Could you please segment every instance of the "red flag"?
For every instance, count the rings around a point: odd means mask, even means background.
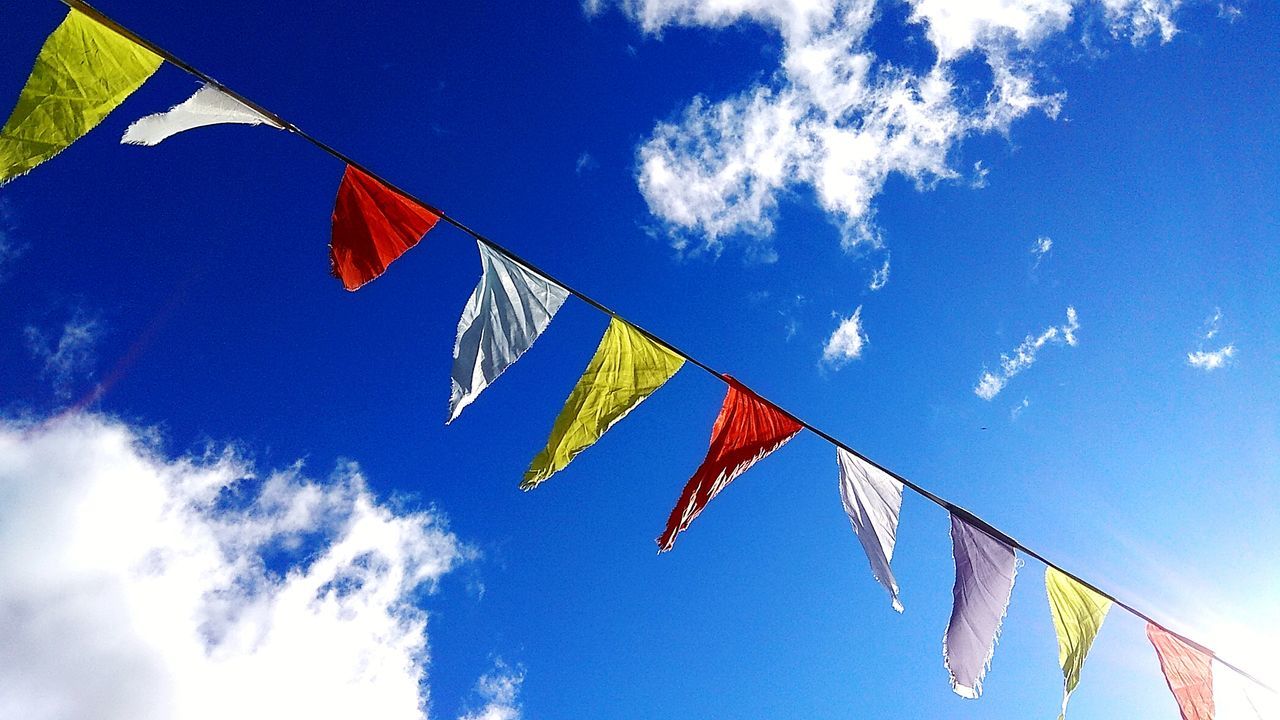
[[[1155,649],[1167,682],[1179,706],[1183,720],[1213,720],[1215,713],[1213,689],[1212,656],[1208,653],[1192,646],[1155,624],[1148,622],[1147,635]]]
[[[439,216],[390,188],[353,166],[348,164],[339,189],[332,218],[332,231],[330,247],[331,266],[334,276],[340,278],[347,290],[353,291],[381,275],[390,263],[416,244],[439,221]]]
[[[735,478],[747,470],[756,462],[784,444],[803,428],[800,424],[777,408],[757,396],[731,377],[723,376],[730,385],[713,428],[709,450],[703,462],[685,486],[678,503],[669,517],[665,531],[657,541],[661,552],[671,550],[678,534],[684,531],[710,501]]]

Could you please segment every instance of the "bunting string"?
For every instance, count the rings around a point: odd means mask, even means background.
[[[464,311],[455,352],[454,388],[450,420],[533,342],[569,294],[610,317],[613,324],[729,385],[705,462],[691,478],[659,541],[660,551],[671,549],[676,537],[727,483],[804,428],[838,448],[844,506],[877,575],[899,609],[897,586],[889,569],[900,503],[901,485],[949,512],[957,571],[953,612],[944,650],[957,692],[977,696],[1010,595],[1018,551],[1044,564],[1065,679],[1063,705],[1078,681],[1081,665],[1110,603],[1143,620],[1185,718],[1214,718],[1214,666],[1222,666],[1275,695],[1278,691],[1194,640],[1167,629],[1146,613],[1071,572],[962,507],[891,470],[659,336],[624,318],[606,305],[495,242],[435,206],[396,186],[359,162],[122,25],[83,0],[59,0],[73,10],[65,23],[80,32],[77,42],[103,44],[100,29],[80,29],[79,13],[139,47],[121,56],[130,70],[110,96],[58,130],[74,130],[65,137],[34,138],[53,150],[30,151],[0,177],[0,183],[46,159],[89,130],[153,72],[152,55],[203,81],[203,87],[189,100],[130,128],[125,141],[152,145],[179,131],[220,122],[269,125],[296,135],[347,166],[334,215],[333,271],[351,291],[370,281],[442,219],[479,243],[486,273],[467,306],[497,304],[522,313],[528,325],[521,347],[484,347],[467,334],[477,316]],[[638,372],[618,358],[595,358],[571,396],[547,446],[526,475],[526,490],[559,469],[679,369],[679,363],[645,371],[646,380],[615,406],[603,405],[594,397],[622,377],[605,379],[601,370]],[[538,291],[531,296],[513,295],[508,282],[503,293],[486,282],[499,270],[505,280],[518,275]],[[369,237],[368,210],[397,245],[390,250]],[[37,112],[59,111],[33,105],[26,88],[10,124]],[[340,234],[355,242],[337,247]],[[50,41],[67,42],[56,30]],[[577,418],[585,407],[593,416]],[[356,219],[352,207],[367,213]],[[606,336],[600,354],[614,338]]]

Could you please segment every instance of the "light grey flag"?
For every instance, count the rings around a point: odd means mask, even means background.
[[[944,662],[950,674],[952,688],[960,696],[972,699],[981,696],[983,679],[989,667],[1012,592],[1017,566],[1016,554],[1012,548],[951,513],[951,534],[956,573],[953,595],[953,607],[944,638]]]

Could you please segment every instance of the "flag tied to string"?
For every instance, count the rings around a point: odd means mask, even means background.
[[[530,347],[547,327],[569,295],[567,290],[484,243],[478,242],[483,274],[465,306],[458,324],[454,352],[448,422],[452,421]]]
[[[1017,568],[1017,559],[1013,549],[980,529],[966,522],[953,512],[951,516],[951,534],[956,572],[953,594],[953,607],[944,637],[943,654],[953,690],[962,697],[973,699],[981,696],[983,679],[990,665],[1011,595]]]
[[[899,589],[890,566],[895,544],[904,485],[889,474],[843,448],[837,448],[837,456],[840,473],[840,491],[843,507],[870,563],[874,578],[890,593],[893,608],[900,613],[904,610],[899,597]]]
[[[1146,633],[1155,650],[1168,686],[1174,696],[1183,720],[1280,720],[1280,697],[1219,661],[1210,651],[1192,645],[1176,635],[1153,623],[1148,623]]]
[[[46,40],[38,54],[31,73],[8,120],[0,131],[0,186],[56,155],[95,127],[159,68],[162,58],[76,10],[71,10],[63,21]]]
[[[758,461],[783,445],[802,429],[802,425],[776,407],[759,397],[733,378],[726,375],[724,379],[729,387],[712,430],[709,450],[704,460],[686,485],[677,504],[670,514],[665,530],[657,541],[661,552],[672,550],[677,534],[685,530],[715,496],[734,479],[743,473]]]
[[[596,442],[606,432],[678,372],[685,362],[683,358],[650,338],[619,318],[613,317],[586,369],[571,392],[553,427],[546,446],[533,460],[520,487],[530,491],[567,465],[582,451]]]
[[[1086,657],[1112,604],[1111,600],[1094,591],[1053,567],[1048,567],[1045,574],[1046,589],[1059,647],[1059,663],[1064,673],[1064,690],[1059,720],[1064,720],[1069,697],[1079,684],[1081,671]]]
[[[339,188],[332,217],[332,231],[330,247],[331,269],[334,276],[339,278],[347,290],[354,291],[381,275],[390,264],[415,245],[439,221],[439,216],[385,185],[354,166],[347,165]]]
[[[120,142],[127,144],[153,146],[178,133],[200,127],[218,124],[239,124],[254,125],[265,124],[278,129],[284,129],[281,125],[246,105],[213,85],[204,84],[188,99],[165,112],[148,115],[132,123],[127,129]]]
[[[0,186],[49,160],[99,124],[161,66],[162,57],[74,8],[46,39],[10,116],[0,130]],[[454,352],[449,418],[450,422],[535,342],[568,297],[569,291],[489,244],[478,243],[483,273],[460,318]],[[615,316],[553,425],[546,447],[533,459],[521,486],[529,490],[559,471],[678,372],[684,358]],[[956,693],[972,699],[980,696],[1012,593],[1018,562],[1014,549],[953,511],[950,518],[956,572],[952,610],[944,636],[943,657]],[[375,279],[434,227],[441,216],[349,164],[339,187],[332,218],[331,260],[333,272],[350,291]],[[707,456],[686,485],[658,541],[660,552],[671,550],[677,537],[730,482],[796,435],[803,425],[726,375],[729,387],[713,429]],[[1146,630],[1183,720],[1280,720],[1280,697],[1214,656],[1211,652],[1151,623]],[[887,472],[842,448],[837,448],[841,501],[878,582],[890,593],[894,609],[902,612],[898,587],[891,568],[904,485]],[[1044,576],[1064,680],[1061,720],[1080,681],[1083,665],[1113,602],[1053,567]],[[133,122],[121,142],[153,146],[180,132],[214,124],[281,125],[213,85],[205,84],[183,103]]]

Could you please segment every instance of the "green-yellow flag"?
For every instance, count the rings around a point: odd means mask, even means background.
[[[569,464],[576,455],[594,443],[613,425],[671,378],[683,365],[683,358],[654,342],[631,326],[615,317],[611,321],[592,359],[571,393],[555,422],[546,446],[533,460],[520,487],[525,490],[532,489]]]
[[[0,133],[0,186],[57,154],[94,127],[156,71],[162,62],[162,58],[74,9],[46,40],[36,59],[34,67],[11,115]]]
[[[1079,683],[1082,666],[1112,604],[1110,600],[1089,589],[1062,572],[1051,567],[1046,570],[1045,580],[1050,606],[1059,646],[1059,660],[1064,676],[1064,693],[1060,720],[1064,718],[1068,699]]]

